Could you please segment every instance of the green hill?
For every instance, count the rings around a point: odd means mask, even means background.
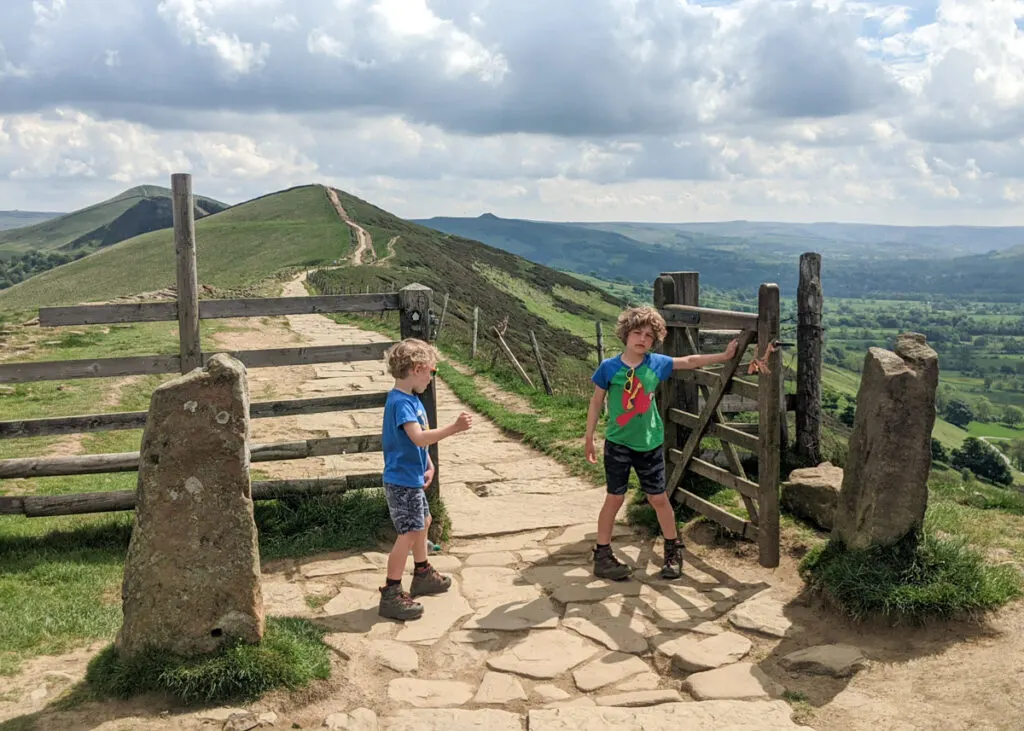
[[[495,350],[491,326],[508,317],[505,339],[539,388],[540,381],[530,342],[530,330],[535,332],[547,368],[563,393],[586,383],[595,364],[595,320],[604,321],[607,347],[615,347],[610,325],[624,306],[624,301],[587,282],[503,250],[467,238],[446,234],[399,218],[360,199],[339,191],[339,198],[347,213],[374,236],[374,248],[380,252],[394,237],[394,258],[378,264],[324,271],[311,278],[320,291],[363,290],[368,284],[372,290],[397,288],[416,281],[434,289],[437,313],[442,311],[445,293],[450,297],[440,337],[446,347],[469,354],[474,306],[480,309],[479,345],[481,354],[490,360]]]
[[[11,210],[0,211],[0,231],[15,228],[26,227],[64,215],[64,213],[56,212],[43,212]]]
[[[838,224],[745,224],[558,223],[505,219],[487,213],[477,218],[434,218],[415,221],[450,234],[470,237],[547,265],[607,279],[649,284],[662,270],[700,270],[702,283],[721,290],[752,292],[763,282],[778,282],[784,294],[796,291],[798,272],[793,263],[803,251],[820,251],[829,261],[827,292],[836,297],[902,298],[946,296],[987,300],[1017,301],[1024,272],[1023,247],[1011,245],[1024,237],[1024,228],[997,229],[945,227],[879,227]]]
[[[222,288],[238,288],[250,286],[286,268],[326,263],[345,255],[351,242],[348,229],[341,223],[320,186],[305,186],[258,198],[197,221],[196,228],[200,283]],[[100,250],[86,257],[35,276],[0,293],[0,312],[110,299],[173,286],[176,280],[173,230],[165,229],[143,234]]]
[[[28,226],[0,231],[0,258],[36,251],[68,250],[73,251],[88,250],[104,247],[146,232],[172,226],[170,199],[171,190],[156,186],[138,186],[100,203]],[[227,205],[210,198],[195,195],[195,214],[197,219],[226,209]]]

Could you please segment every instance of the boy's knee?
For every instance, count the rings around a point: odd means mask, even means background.
[[[663,492],[656,494],[648,494],[647,497],[648,502],[656,509],[668,506],[669,504],[669,500],[666,494]]]

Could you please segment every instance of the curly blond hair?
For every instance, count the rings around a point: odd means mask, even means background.
[[[617,319],[615,330],[616,335],[622,342],[626,343],[629,333],[646,327],[650,328],[654,338],[654,345],[661,343],[667,335],[667,328],[664,318],[654,307],[645,306],[630,308],[622,312]]]
[[[422,365],[430,367],[436,364],[439,359],[439,351],[432,345],[422,340],[414,338],[407,338],[397,343],[388,350],[385,355],[385,360],[388,372],[396,379],[408,377],[417,365]]]

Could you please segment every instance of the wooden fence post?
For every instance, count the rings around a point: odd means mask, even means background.
[[[198,294],[198,283],[194,215],[191,174],[172,174],[172,215],[175,245],[177,277],[177,297],[179,332],[180,372],[185,373],[202,366],[202,359]]]
[[[507,344],[498,328],[495,326],[492,328],[502,351],[526,383],[532,388],[534,385],[525,370],[516,358],[510,347]]]
[[[409,338],[417,338],[428,342],[432,340],[431,320],[432,292],[428,287],[415,283],[402,288],[399,292],[400,312],[400,331],[402,339]],[[435,383],[433,377],[429,386],[419,397],[424,406],[430,428],[435,430],[438,426]],[[440,494],[440,468],[437,442],[428,448],[431,460],[435,468],[432,484],[427,487],[427,499],[437,499]],[[438,523],[431,527],[433,531],[442,529]]]
[[[670,273],[675,285],[676,304],[680,304],[695,307],[699,306],[699,272],[674,272]],[[682,329],[678,328],[671,328],[672,335],[675,339],[674,352],[680,355],[699,353],[699,331],[695,328]],[[681,408],[691,413],[700,413],[700,393],[697,382],[693,381],[682,383],[679,395],[682,404]],[[683,442],[681,430],[677,430],[678,447],[682,446]]]
[[[759,404],[759,447],[758,466],[759,496],[759,521],[758,528],[759,562],[763,567],[772,568],[779,566],[779,500],[781,417],[781,404],[783,377],[781,352],[776,348],[765,360],[770,373],[759,378],[758,388]],[[763,284],[759,289],[757,355],[763,356],[771,344],[776,342],[779,336],[780,320],[780,300],[779,289],[776,284]]]
[[[809,252],[801,255],[799,267],[797,352],[796,438],[796,445],[799,456],[815,466],[822,461],[821,448],[821,429],[822,415],[821,408],[822,388],[821,383],[823,336],[822,322],[823,294],[821,283],[821,254]]]
[[[549,397],[553,392],[547,372],[542,359],[541,353],[534,331],[530,329],[530,336],[533,349],[540,373],[545,391]]]
[[[602,324],[599,320],[595,322],[596,334],[597,360],[599,366],[604,359],[604,348]]]
[[[475,359],[477,356],[478,334],[479,322],[479,307],[474,305],[473,316],[473,329],[472,336],[471,359]]]
[[[441,314],[435,334],[438,339],[440,334],[440,333],[443,326],[448,306],[449,298],[450,293],[446,293]]]
[[[670,408],[680,408],[679,397],[681,383],[675,379],[669,379],[658,385],[656,396],[659,413],[664,424],[665,436],[663,449],[665,453],[666,463],[668,463],[669,450],[680,445],[682,436],[680,426],[667,417]],[[653,303],[657,309],[669,304],[676,304],[676,285],[671,275],[663,274],[654,281]],[[683,354],[675,349],[677,341],[673,334],[676,328],[669,328],[669,333],[659,351],[673,358]]]

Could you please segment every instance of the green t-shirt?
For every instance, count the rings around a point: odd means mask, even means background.
[[[641,364],[634,369],[625,364],[620,355],[605,360],[599,365],[592,378],[595,385],[608,392],[608,422],[605,436],[606,440],[639,451],[649,451],[661,446],[664,440],[664,426],[655,402],[655,391],[659,383],[671,377],[673,369],[673,358],[662,354],[648,353]]]

